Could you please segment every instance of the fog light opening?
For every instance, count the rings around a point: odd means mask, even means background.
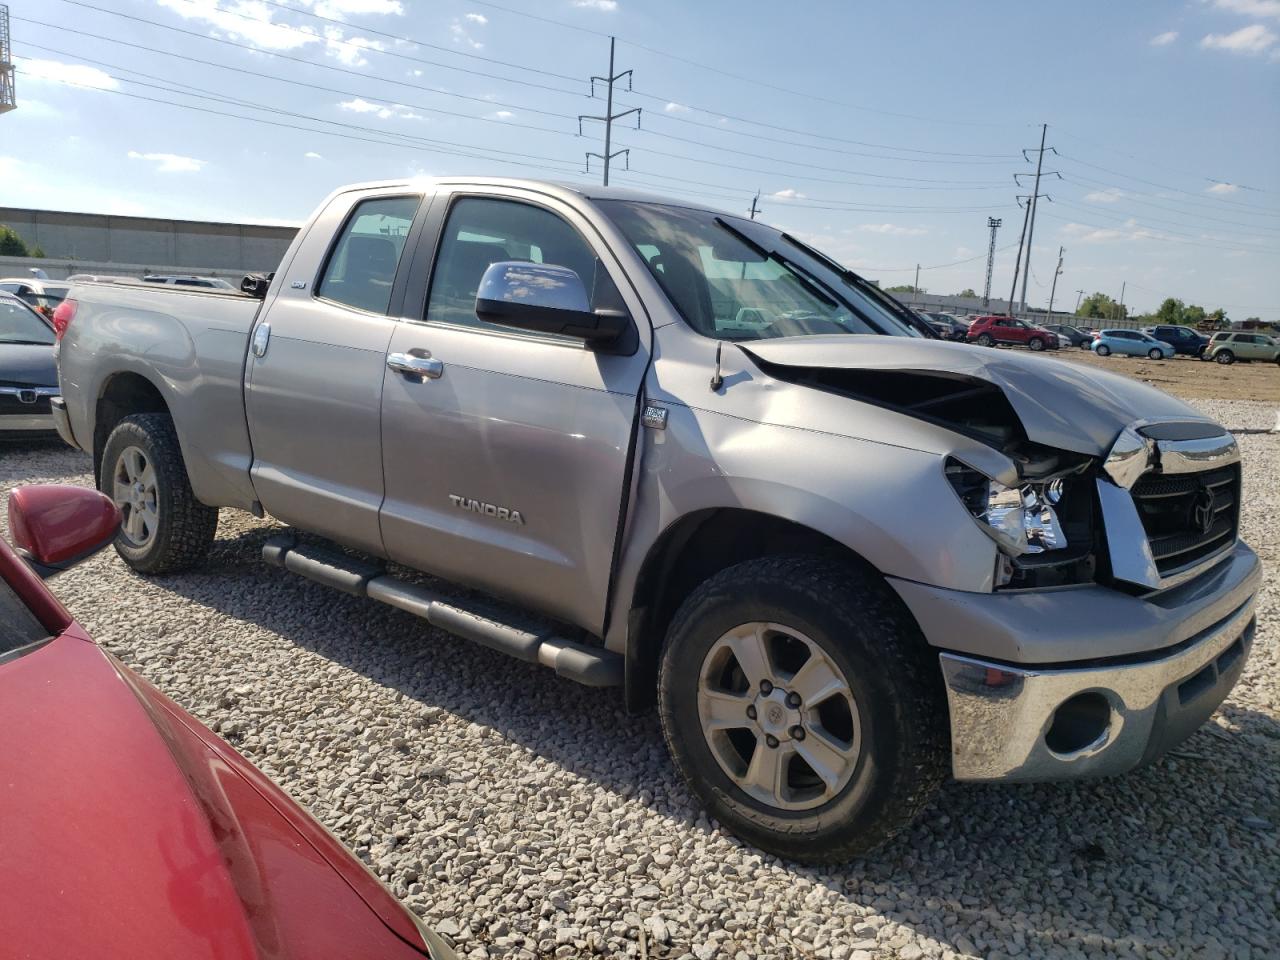
[[[1045,743],[1052,752],[1059,755],[1072,755],[1099,745],[1107,739],[1112,719],[1112,708],[1106,697],[1099,693],[1091,692],[1075,695],[1062,703],[1054,713],[1052,722],[1045,736]]]

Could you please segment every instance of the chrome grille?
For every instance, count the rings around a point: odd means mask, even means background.
[[[1227,547],[1235,541],[1238,525],[1240,494],[1240,464],[1235,464],[1199,473],[1162,474],[1157,472],[1144,475],[1133,485],[1131,492],[1159,574],[1164,576],[1193,565]]]

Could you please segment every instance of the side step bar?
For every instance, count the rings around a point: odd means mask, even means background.
[[[503,622],[479,606],[444,596],[425,587],[397,579],[375,564],[362,561],[319,547],[299,543],[288,534],[268,538],[262,549],[264,561],[354,596],[366,596],[413,614],[448,632],[519,659],[549,667],[561,676],[589,686],[602,687],[622,685],[624,660],[619,654],[555,636],[548,628],[532,623],[520,625]]]

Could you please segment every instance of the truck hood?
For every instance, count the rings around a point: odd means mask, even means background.
[[[5,382],[27,386],[56,386],[58,382],[56,364],[52,346],[0,343],[0,384]]]
[[[1213,423],[1192,407],[1152,387],[1121,376],[1074,363],[1030,354],[945,341],[886,336],[830,335],[753,341],[740,346],[751,357],[778,368],[850,371],[849,391],[858,392],[857,371],[935,377],[944,376],[991,384],[1005,394],[1029,440],[1055,448],[1099,457],[1109,450],[1122,428],[1140,419],[1166,419]]]

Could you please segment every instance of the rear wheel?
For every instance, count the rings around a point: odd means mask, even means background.
[[[984,333],[978,336],[976,342],[980,345],[987,347],[993,346],[994,341],[990,334]]]
[[[1107,356],[1111,354],[1111,350],[1106,344],[1098,344],[1094,351],[1100,356]]]
[[[122,513],[122,525],[115,542],[117,552],[132,568],[145,573],[166,573],[187,569],[202,561],[215,535],[218,511],[199,502],[192,491],[172,420],[165,414],[149,413],[127,416],[112,431],[105,444],[99,472],[99,489],[113,500]]]
[[[1163,359],[1163,352],[1157,348],[1152,348],[1148,353],[1149,358],[1153,360],[1158,360]]]
[[[1041,338],[1035,337],[1037,338],[1031,338],[1028,343],[1029,348],[1033,351],[1039,351],[1043,350],[1045,346],[1044,342]]]
[[[1229,350],[1224,349],[1216,353],[1213,358],[1218,364],[1228,365],[1232,364],[1235,360],[1234,354]]]
[[[754,559],[727,569],[700,586],[682,605],[670,628],[660,670],[659,703],[664,733],[676,766],[710,813],[738,836],[779,856],[812,863],[842,862],[876,847],[914,819],[931,797],[947,768],[946,708],[935,662],[914,623],[876,575],[816,557]]]

